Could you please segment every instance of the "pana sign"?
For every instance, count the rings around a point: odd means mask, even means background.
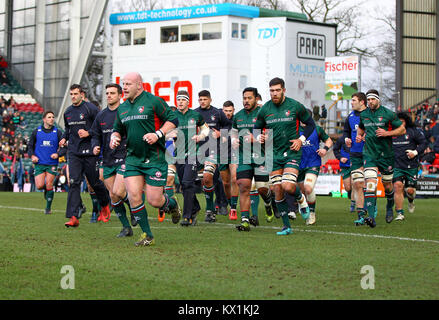
[[[260,24],[256,26],[256,39],[258,44],[262,46],[272,46],[281,40],[283,36],[283,30],[281,26],[275,23],[271,22],[266,22]]]
[[[297,34],[297,54],[298,58],[312,59],[319,60],[324,60],[326,55],[326,37],[323,35],[307,33],[299,32]]]

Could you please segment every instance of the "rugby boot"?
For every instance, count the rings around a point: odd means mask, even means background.
[[[364,219],[365,223],[370,227],[372,228],[376,227],[376,223],[374,218],[372,217],[368,217]]]
[[[309,218],[306,221],[306,225],[314,225],[316,221],[316,217],[315,212],[310,212]]]
[[[106,223],[107,222],[110,220],[110,216],[111,214],[110,210],[109,205],[105,205],[107,206],[102,207],[100,211],[101,214],[102,212],[102,222]]]
[[[67,228],[70,227],[75,227],[79,226],[79,220],[74,216],[72,216],[69,221],[65,223],[65,225]]]
[[[165,218],[165,214],[164,210],[160,210],[159,208],[158,213],[158,220],[159,222],[163,222]]]
[[[52,213],[52,211],[51,210],[46,208],[45,210],[45,214],[47,215]]]
[[[241,224],[237,225],[236,228],[239,231],[245,231],[249,232],[250,231],[250,227],[249,220],[247,218],[243,218],[241,221]]]
[[[256,227],[257,226],[259,226],[259,221],[258,216],[252,216],[251,218],[250,216],[249,223],[252,225]]]
[[[229,220],[237,220],[237,210],[235,209],[231,209],[229,215]]]
[[[408,205],[408,209],[409,213],[414,213],[415,207],[414,201],[410,202],[409,200]]]
[[[121,231],[117,236],[117,238],[128,237],[133,236],[133,231],[131,227],[124,227]]]
[[[205,222],[207,222],[212,223],[216,221],[215,213],[210,210],[206,210],[205,218]]]
[[[295,220],[297,217],[295,212],[293,211],[292,211],[288,213],[288,216],[290,220]]]
[[[172,221],[175,225],[176,224],[180,221],[182,215],[181,210],[177,201],[176,202],[176,207],[172,209],[169,210],[170,215],[171,214]]]
[[[142,233],[140,238],[138,242],[135,242],[135,246],[137,247],[142,246],[151,246],[155,244],[155,242],[154,238],[152,238],[148,237],[146,233]]]
[[[281,231],[280,231],[275,234],[280,235],[289,235],[293,233],[292,229],[288,227],[284,226]]]
[[[401,221],[405,219],[405,216],[403,214],[399,213],[398,212],[396,219],[395,217],[395,221]]]

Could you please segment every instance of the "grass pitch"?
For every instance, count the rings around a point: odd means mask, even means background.
[[[172,224],[169,217],[162,223],[157,222],[157,209],[147,208],[156,243],[153,247],[134,247],[141,231],[138,226],[134,228],[134,237],[122,239],[115,238],[122,226],[113,212],[109,223],[89,224],[91,203],[89,194],[81,194],[87,210],[76,229],[64,228],[67,193],[56,193],[52,207],[53,215],[44,215],[43,193],[2,193],[0,195],[0,299],[122,299],[236,300],[355,299],[439,299],[438,263],[439,259],[439,200],[417,198],[415,214],[406,213],[406,221],[386,223],[384,217],[385,199],[378,199],[377,227],[372,229],[367,226],[356,227],[352,224],[356,215],[349,214],[349,200],[340,198],[317,197],[317,223],[313,226],[305,226],[305,222],[300,216],[292,222],[294,234],[287,236],[276,236],[282,225],[276,218],[271,224],[265,222],[263,205],[261,199],[259,214],[261,226],[254,228],[249,232],[237,232],[234,222],[221,215],[215,224],[204,223],[204,212],[199,217],[199,224],[193,228]],[[71,266],[74,271],[74,289],[62,289],[63,266]],[[373,289],[362,289],[362,283],[373,284]],[[183,204],[182,197],[178,194],[179,203]],[[198,195],[203,206],[203,195]],[[368,271],[361,270],[366,265]]]

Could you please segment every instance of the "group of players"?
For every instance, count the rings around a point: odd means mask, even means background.
[[[166,214],[170,214],[173,223],[188,226],[194,226],[201,208],[196,195],[196,178],[202,172],[202,186],[205,197],[205,222],[215,223],[214,189],[223,188],[230,207],[229,220],[237,220],[237,204],[239,199],[241,223],[235,226],[238,231],[250,231],[250,225],[259,226],[258,213],[259,195],[264,201],[266,222],[272,222],[274,217],[281,218],[284,227],[276,235],[288,235],[293,233],[290,220],[295,219],[297,210],[310,226],[316,222],[316,196],[314,190],[322,159],[333,146],[336,157],[340,160],[345,188],[351,197],[351,211],[357,210],[356,225],[376,226],[378,173],[381,173],[387,201],[386,222],[391,223],[395,205],[398,220],[404,220],[403,203],[405,191],[409,201],[409,210],[414,210],[418,156],[426,146],[426,140],[405,114],[396,114],[382,105],[377,90],[369,90],[366,94],[359,92],[352,96],[352,111],[346,119],[344,133],[335,144],[322,128],[314,123],[311,112],[299,102],[286,96],[285,82],[277,77],[269,82],[270,99],[262,106],[258,105],[258,89],[251,87],[243,89],[243,109],[234,114],[234,104],[229,101],[225,102],[222,110],[212,106],[210,92],[205,89],[198,94],[199,108],[189,108],[190,97],[187,91],[178,91],[176,98],[176,111],[172,110],[163,99],[144,91],[142,76],[133,71],[123,77],[123,88],[116,84],[107,84],[106,91],[108,107],[101,110],[84,100],[81,85],[70,86],[71,105],[64,113],[65,131],[62,135],[54,125],[54,114],[50,110],[44,113],[43,124],[36,129],[31,137],[29,153],[36,168],[36,188],[45,190],[46,213],[50,213],[50,208],[53,197],[53,180],[61,147],[67,148],[68,157],[69,189],[66,212],[66,227],[78,227],[83,208],[80,193],[80,186],[85,175],[92,198],[100,208],[98,217],[94,208],[91,222],[99,221],[108,222],[110,215],[110,204],[123,226],[117,237],[133,236],[132,225],[139,225],[142,232],[135,246],[151,246],[155,241],[148,220],[145,201],[158,210],[158,221],[163,221]],[[182,214],[174,193],[174,175],[178,175],[184,200]],[[127,204],[131,217],[129,221],[125,204]],[[102,175],[99,179],[100,162]],[[121,104],[122,92],[125,100]]]

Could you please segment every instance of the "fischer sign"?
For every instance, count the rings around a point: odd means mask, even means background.
[[[161,81],[157,82],[154,86],[154,91],[152,91],[152,87],[150,83],[147,82],[143,83],[144,90],[155,95],[160,97],[164,100],[169,104],[176,106],[177,104],[176,98],[178,90],[186,90],[189,94],[189,108],[193,107],[192,106],[193,94],[193,88],[192,84],[189,80],[182,81],[176,81],[172,89],[171,86],[171,81]],[[161,93],[162,91],[173,92],[173,105],[171,102],[171,96]],[[121,85],[120,77],[116,77],[116,83]]]

